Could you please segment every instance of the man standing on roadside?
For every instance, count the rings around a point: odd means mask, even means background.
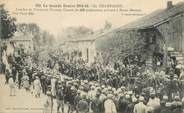
[[[10,96],[15,96],[15,84],[13,78],[13,76],[11,74],[8,81],[10,89]]]

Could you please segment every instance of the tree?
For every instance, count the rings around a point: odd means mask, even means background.
[[[22,23],[17,25],[17,30],[25,35],[27,34],[31,34],[33,37],[34,48],[35,47],[37,47],[41,45],[41,40],[42,42],[41,37],[41,32],[40,28],[37,24],[33,23],[25,24],[27,23]]]
[[[22,33],[26,35],[27,34],[31,34],[33,37],[33,41],[35,49],[36,48],[38,48],[42,46],[51,45],[54,43],[54,36],[50,33],[47,31],[43,31],[37,24],[33,23],[28,23],[30,24],[24,23],[19,24],[17,26],[17,30]]]
[[[3,39],[7,39],[11,38],[14,34],[15,30],[16,32],[16,28],[15,21],[16,23],[16,18],[13,17],[8,14],[8,10],[7,12],[4,8],[4,4],[2,5],[0,5],[0,37]]]

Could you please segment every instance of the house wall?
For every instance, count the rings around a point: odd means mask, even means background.
[[[163,24],[157,27],[157,28],[160,32],[162,36],[165,40],[166,41],[165,46],[165,56],[164,54],[165,58],[164,57],[165,61],[166,66],[167,65],[168,59],[167,55],[168,51],[168,47],[170,47],[174,49],[174,50],[171,54],[174,52],[174,56],[175,56],[177,61],[175,62],[183,62],[184,56],[184,17],[184,13],[182,14],[181,14],[177,16],[173,17],[169,20]]]
[[[175,51],[180,52],[184,52],[184,16],[180,15],[172,18],[167,22],[157,27],[157,28],[165,39],[166,41],[166,46],[169,47],[175,48],[174,49]]]
[[[71,52],[74,51],[74,50],[82,53],[82,56],[81,56],[83,60],[84,60],[91,64],[92,63],[93,63],[96,56],[95,41],[94,41],[88,40],[90,41],[79,41],[67,42],[67,51]]]
[[[129,56],[136,55],[140,55],[141,57],[141,61],[145,61],[143,60],[146,59],[147,55],[144,50],[145,42],[144,38],[140,32],[136,30],[130,31],[131,30],[126,30],[128,31],[113,32],[107,35],[100,38],[96,39],[96,50],[101,53],[103,62],[105,64],[110,63],[108,64],[113,64],[118,61],[124,61]]]

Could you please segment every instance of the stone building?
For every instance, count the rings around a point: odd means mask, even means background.
[[[72,53],[75,54],[79,57],[80,57],[85,61],[89,63],[90,63],[94,62],[94,58],[96,57],[95,40],[96,39],[75,39],[77,40],[72,40],[66,41],[66,44],[68,49],[66,49],[70,52],[74,52]]]
[[[69,39],[65,41],[64,45],[64,49],[65,51],[63,52],[69,52],[68,60],[69,59],[73,58],[71,57],[73,56],[77,56],[77,59],[81,58],[86,62],[89,64],[91,64],[97,60],[98,58],[99,60],[100,55],[100,51],[97,51],[97,46],[96,44],[99,38],[103,37],[103,35],[107,33],[108,32],[109,32],[109,30],[107,31],[101,31],[97,32],[86,37],[73,39]]]
[[[143,60],[144,60],[146,67],[154,68],[160,66],[166,67],[170,64],[170,60],[176,64],[180,62],[180,63],[184,61],[183,57],[184,55],[184,2],[181,2],[177,4],[173,5],[171,1],[170,0],[167,4],[167,8],[158,10],[139,19],[126,25],[119,28],[113,30],[105,36],[96,42],[100,43],[102,44],[98,44],[99,46],[100,51],[107,53],[111,52],[110,55],[114,55],[118,56],[124,56],[140,54],[140,56],[144,56]],[[101,49],[104,48],[106,49]]]

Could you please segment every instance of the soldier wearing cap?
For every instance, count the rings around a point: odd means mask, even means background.
[[[90,85],[89,85],[87,80],[84,80],[84,86],[83,84],[84,88],[84,91],[87,92],[90,90]]]
[[[83,95],[81,100],[79,101],[78,106],[79,113],[88,113],[89,107],[88,102],[86,96],[87,95]]]
[[[29,85],[29,76],[27,76],[26,71],[22,78],[22,83],[23,87],[27,90],[25,91],[28,91],[30,86]]]
[[[40,79],[41,83],[42,89],[43,94],[46,94],[47,88],[47,83],[45,73],[42,72]]]
[[[84,91],[84,87],[82,86],[79,87],[79,88],[81,92],[80,93],[81,98],[82,96],[87,94],[88,93]]]
[[[119,98],[118,93],[116,90],[112,93],[114,93],[114,95],[113,99],[116,106],[117,112],[118,110],[118,105],[119,107],[118,102]]]
[[[31,86],[31,84],[33,80],[33,69],[30,65],[26,70],[27,72],[28,77],[29,75],[29,83]]]
[[[101,93],[99,99],[103,102],[104,102],[106,98],[107,88],[104,88]]]
[[[17,71],[15,66],[12,66],[12,73],[14,81],[15,83],[16,79]]]
[[[171,109],[173,113],[183,113],[182,106],[182,102],[180,101],[180,97],[178,95],[174,97],[174,101],[172,103],[171,108],[173,109]]]
[[[56,95],[56,77],[52,76],[51,81],[51,92],[53,97],[57,96]]]
[[[128,105],[126,111],[126,113],[133,113],[133,110],[136,103],[137,105],[137,98],[135,97],[133,97],[132,100]]]
[[[79,87],[79,85],[76,80],[73,84],[77,90]]]
[[[77,90],[77,95],[75,96],[74,103],[76,107],[76,113],[79,113],[78,105],[79,101],[83,98],[80,96],[81,91],[79,90]]]
[[[24,73],[20,70],[19,69],[18,76],[18,87],[20,90],[21,86],[21,81],[23,74]]]
[[[126,97],[121,96],[118,102],[118,107],[119,113],[126,113],[127,108],[129,103],[128,99],[130,99],[130,96],[128,95],[124,96]]]
[[[166,104],[168,101],[168,96],[164,95],[161,102],[160,101],[160,105],[159,108],[156,109],[152,112],[155,113],[168,113],[166,112],[168,108],[167,109]]]
[[[44,113],[52,113],[53,111],[53,99],[52,95],[50,91],[47,91],[46,93],[47,97],[46,102],[44,104]]]
[[[71,84],[67,83],[69,82],[67,81],[64,89],[65,99],[66,103],[67,101],[68,103],[70,96],[69,96],[71,92]]]
[[[76,110],[75,101],[74,101],[77,94],[77,90],[76,89],[73,85],[69,90],[70,93],[68,95],[68,105],[69,103],[68,113],[72,113]]]
[[[61,81],[58,81],[56,92],[56,96],[57,106],[57,113],[59,113],[61,107],[61,109],[62,113],[64,113],[64,92],[63,91],[64,89],[61,83]]]
[[[92,100],[94,99],[96,94],[95,87],[96,86],[91,86],[91,89],[88,93],[88,97],[91,101]]]
[[[101,88],[104,89],[105,87],[105,85],[102,85]]]
[[[172,103],[170,102],[168,102],[165,104],[166,108],[164,113],[173,113],[171,109],[172,107]]]
[[[45,88],[46,86],[46,91],[48,91],[48,89],[49,91],[48,86],[51,86],[51,76],[50,78],[49,73],[46,74],[45,85],[46,85]]]
[[[101,93],[97,92],[95,97],[94,100],[92,100],[91,108],[93,112],[94,113],[102,113],[103,109],[102,111],[103,104],[103,102],[104,101],[100,100],[100,94]]]
[[[134,108],[134,113],[146,113],[146,107],[143,102],[144,102],[144,98],[145,97],[141,96],[139,98],[139,103],[136,104]]]
[[[155,92],[152,92],[150,95],[149,102],[148,100],[147,106],[152,108],[153,111],[156,109],[160,106],[160,102],[157,101],[155,97]]]
[[[112,94],[108,94],[107,96],[107,100],[105,100],[104,105],[105,113],[117,113],[116,105],[115,104],[113,100],[113,95]]]
[[[95,87],[93,86],[92,85],[90,89],[92,90],[89,90],[88,94],[87,95],[90,103],[89,104],[89,108],[91,112],[91,104],[94,99],[95,99],[96,93],[98,91],[95,91]]]
[[[184,96],[181,101],[182,101],[182,105],[184,106]]]

